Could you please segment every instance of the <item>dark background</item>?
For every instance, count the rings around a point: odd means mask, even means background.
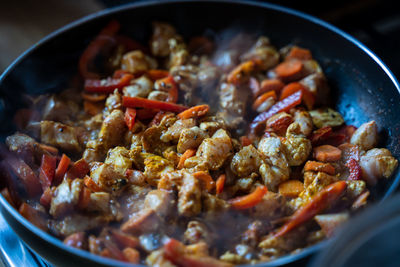
[[[333,1],[297,0],[272,0],[268,2],[296,9],[315,16],[329,22],[355,37],[372,49],[386,63],[396,76],[400,77],[400,11],[395,6],[395,1],[391,0],[337,0]],[[79,18],[103,9],[135,2],[134,0],[84,0],[80,1],[60,0],[15,0],[11,1],[0,1],[0,73],[22,52],[46,35],[62,26]],[[225,19],[222,14],[220,19]]]

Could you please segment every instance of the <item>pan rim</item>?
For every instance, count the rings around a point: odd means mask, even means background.
[[[400,85],[398,81],[391,71],[381,59],[371,50],[361,42],[342,30],[331,24],[318,18],[300,11],[275,4],[262,2],[239,0],[168,0],[161,2],[153,0],[143,2],[126,4],[109,9],[105,9],[83,17],[68,24],[56,30],[43,38],[26,50],[9,65],[0,76],[0,85],[16,66],[32,53],[36,48],[45,44],[60,35],[69,30],[96,19],[119,13],[120,12],[137,8],[172,4],[177,3],[218,3],[235,4],[259,7],[295,16],[320,26],[342,37],[346,40],[355,45],[370,57],[385,73],[390,79],[400,94]],[[88,259],[97,263],[106,264],[113,266],[144,266],[142,265],[134,265],[96,255],[89,252],[85,251],[65,245],[62,241],[36,227],[26,219],[0,195],[0,205],[26,228],[34,234],[47,242],[76,256]],[[288,254],[270,262],[263,262],[250,266],[279,266],[290,263],[310,255],[326,246],[328,239],[311,246],[302,249],[299,253],[293,254]],[[383,201],[394,193],[400,182],[400,173],[397,177],[393,177],[394,181],[379,202]]]

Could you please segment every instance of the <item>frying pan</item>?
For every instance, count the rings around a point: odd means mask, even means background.
[[[22,55],[2,74],[0,81],[0,118],[1,124],[0,137],[3,139],[15,130],[11,119],[15,111],[23,105],[21,94],[27,93],[35,95],[47,92],[56,92],[71,86],[71,81],[77,73],[78,58],[91,39],[112,19],[117,19],[122,25],[122,32],[143,43],[147,42],[151,33],[151,22],[156,20],[170,22],[186,38],[212,31],[217,32],[229,28],[267,35],[275,46],[280,47],[290,43],[309,48],[324,70],[332,90],[332,104],[344,117],[346,123],[357,126],[369,120],[376,120],[380,131],[380,146],[388,148],[396,158],[400,158],[400,118],[400,104],[399,84],[390,71],[378,57],[362,44],[344,32],[314,17],[286,8],[271,4],[245,1],[220,1],[204,0],[202,1],[183,1],[151,2],[131,4],[94,14],[64,27],[45,38]],[[0,210],[10,226],[27,245],[49,262],[57,266],[126,266],[126,264],[94,255],[88,252],[65,246],[61,241],[33,226],[6,202],[4,198],[0,196]],[[282,257],[272,262],[260,264],[256,266],[274,266],[305,261],[306,257],[323,247],[323,242],[303,250],[299,253]],[[379,183],[372,193],[372,198],[377,201],[385,198],[394,192],[400,180],[399,170],[398,169],[390,180]]]

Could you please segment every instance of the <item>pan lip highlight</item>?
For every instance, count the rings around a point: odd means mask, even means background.
[[[130,3],[97,12],[86,16],[72,22],[47,35],[24,52],[11,63],[3,72],[0,76],[0,86],[6,78],[14,69],[20,63],[39,47],[43,45],[62,34],[72,29],[94,20],[118,14],[120,12],[143,7],[159,6],[171,4],[177,4],[181,3],[188,4],[192,3],[195,4],[219,4],[240,5],[258,7],[280,12],[284,15],[290,15],[295,16],[320,26],[342,37],[347,41],[355,45],[369,56],[385,73],[390,79],[400,94],[400,85],[398,81],[391,71],[381,59],[371,50],[361,42],[352,36],[329,23],[306,13],[275,4],[241,0],[204,0],[200,1],[192,0],[166,0],[162,2],[154,0],[135,3]],[[115,260],[102,257],[83,250],[67,246],[60,240],[36,227],[26,219],[0,195],[0,210],[4,209],[28,230],[38,237],[60,249],[64,250],[79,257],[87,259],[97,263],[113,266],[144,266],[142,265],[134,265]],[[288,254],[269,262],[264,262],[252,265],[240,265],[243,266],[279,266],[290,263],[310,255],[318,251],[322,248],[326,246],[329,240],[324,240],[314,245],[304,248],[300,252],[293,254]],[[392,184],[382,197],[379,202],[383,201],[394,193],[400,182],[400,173],[394,179]]]

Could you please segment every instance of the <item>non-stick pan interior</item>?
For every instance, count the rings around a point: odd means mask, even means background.
[[[156,21],[170,22],[186,38],[203,34],[214,35],[228,29],[232,32],[241,31],[268,36],[273,44],[279,48],[290,43],[309,48],[320,63],[327,77],[332,90],[330,102],[343,115],[347,123],[357,126],[369,120],[376,120],[381,133],[380,146],[388,148],[396,158],[400,158],[400,104],[400,97],[396,81],[381,62],[363,46],[334,28],[306,15],[271,5],[233,2],[224,2],[200,1],[193,2],[146,3],[129,6],[89,17],[59,31],[40,43],[25,54],[4,73],[0,82],[0,135],[2,140],[15,130],[11,119],[16,109],[22,107],[24,103],[21,94],[29,93],[34,95],[62,90],[72,86],[76,86],[77,64],[80,55],[83,50],[104,25],[112,19],[118,20],[122,25],[122,32],[143,44],[147,44],[151,31],[151,22]],[[397,169],[392,179],[380,183],[373,195],[376,200],[393,191],[400,177]]]

